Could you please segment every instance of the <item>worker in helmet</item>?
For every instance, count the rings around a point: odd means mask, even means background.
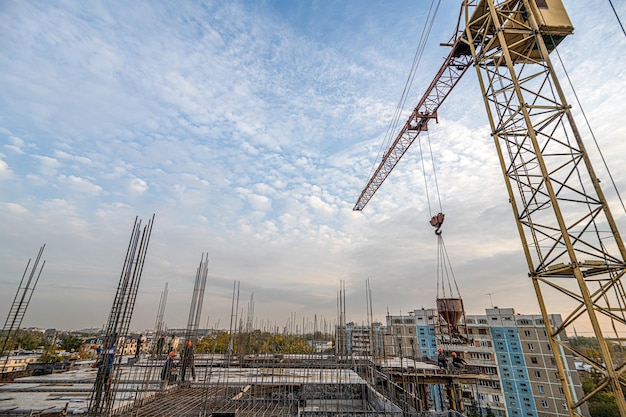
[[[452,352],[452,363],[455,368],[459,369],[464,368],[467,363],[466,361],[456,354],[456,352]]]
[[[194,359],[193,345],[191,340],[187,340],[184,347],[182,355],[182,360],[181,381],[185,381],[187,367],[190,367],[191,371],[192,380],[195,381],[196,379]]]
[[[442,347],[438,348],[438,356],[437,360],[438,362],[438,366],[443,369],[447,369],[447,359],[445,354],[442,348],[440,348]]]
[[[162,388],[167,387],[168,383],[176,381],[176,364],[174,363],[174,359],[176,356],[176,352],[172,351],[168,353],[168,357],[162,369],[161,374],[161,378],[163,382]]]

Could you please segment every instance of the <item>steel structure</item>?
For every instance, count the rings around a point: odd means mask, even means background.
[[[433,95],[433,85],[441,84],[442,71],[450,67],[450,57],[475,65],[493,137],[529,270],[556,362],[570,416],[581,415],[586,400],[607,387],[614,394],[621,416],[626,417],[626,403],[622,389],[626,388],[625,363],[614,363],[610,350],[610,342],[623,342],[626,331],[626,295],[623,284],[626,262],[626,250],[586,150],[549,56],[550,52],[574,29],[560,0],[508,0],[469,0],[462,2],[461,19],[466,28],[458,32],[448,58],[424,96]],[[418,134],[418,129],[411,137],[409,126],[418,128],[426,124],[423,98],[363,191],[354,209],[361,211]],[[582,398],[576,398],[570,382],[565,375],[562,354],[570,353],[594,368],[603,378],[597,389]],[[600,358],[593,358],[572,349],[566,341],[566,332],[578,324],[591,327],[600,347]],[[565,310],[563,324],[558,327],[549,322],[550,306]],[[435,105],[440,105],[456,82]]]
[[[133,312],[138,289],[146,256],[155,215],[141,230],[141,220],[136,217],[123,266],[116,293],[105,330],[104,347],[99,351],[98,366],[98,372],[89,401],[89,415],[98,416],[108,416],[112,414],[116,397],[116,390],[120,380],[121,372],[121,355],[115,351],[115,346],[121,346],[126,340]]]
[[[11,337],[18,332],[39,279],[45,265],[45,259],[37,273],[37,269],[42,255],[45,248],[45,243],[40,249],[26,281],[27,282],[23,282],[27,275],[31,260],[30,257],[28,261],[6,320],[2,332],[3,338],[0,350],[0,356],[5,355],[0,368],[0,372],[4,372],[9,359],[9,349],[7,348]]]
[[[185,336],[185,340],[194,343],[197,341],[199,326],[204,299],[204,295],[208,271],[208,252],[205,256],[203,252],[200,263],[197,269],[193,293],[190,308]]]
[[[437,112],[440,106],[469,67],[471,63],[471,56],[461,53],[463,44],[458,39],[441,68],[402,128],[400,132],[384,156],[380,164],[361,193],[353,209],[359,211],[363,209],[420,133],[427,130],[429,120],[437,117]]]

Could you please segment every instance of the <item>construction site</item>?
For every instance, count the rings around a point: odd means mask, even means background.
[[[410,146],[431,128],[461,77],[472,67],[479,82],[514,217],[540,311],[532,314],[519,314],[513,307],[487,307],[484,314],[467,313],[443,240],[445,213],[435,202],[429,209],[438,253],[437,296],[429,307],[403,313],[387,312],[385,324],[374,321],[370,283],[366,284],[368,319],[360,325],[347,319],[344,280],[337,293],[337,315],[332,324],[317,322],[291,328],[255,328],[254,302],[251,297],[245,318],[239,312],[239,281],[233,284],[230,325],[221,332],[228,338],[225,349],[215,349],[218,330],[201,327],[210,256],[203,252],[197,268],[186,327],[175,340],[163,321],[168,294],[167,283],[162,293],[153,332],[140,339],[130,329],[155,217],[135,220],[119,280],[105,327],[98,337],[85,343],[95,357],[64,372],[6,378],[0,384],[0,416],[58,416],[80,414],[92,416],[313,417],[463,417],[591,417],[587,402],[601,391],[610,392],[621,417],[626,417],[626,363],[617,361],[610,353],[618,345],[623,351],[626,332],[626,293],[623,284],[626,267],[626,249],[553,68],[552,53],[575,30],[561,0],[464,0],[457,24],[450,40],[442,40],[447,56],[407,120],[393,122],[400,127],[357,200],[354,210],[363,210]],[[2,331],[2,372],[10,361],[9,340],[19,329],[44,268],[43,245],[33,263],[28,262]],[[592,327],[601,357],[589,357],[587,351],[574,349],[568,342],[580,322]],[[576,365],[591,367],[600,388],[584,393]],[[552,301],[566,298],[570,311],[551,311]],[[301,346],[295,353],[276,340],[296,339]],[[433,201],[442,200],[435,185],[430,191]],[[268,337],[262,347],[253,347],[253,339]]]

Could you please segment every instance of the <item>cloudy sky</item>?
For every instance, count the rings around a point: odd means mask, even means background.
[[[165,318],[169,327],[185,327],[197,267],[203,252],[209,254],[210,262],[203,316],[211,325],[228,326],[233,281],[240,281],[240,309],[244,310],[253,293],[257,322],[283,325],[294,315],[297,321],[334,320],[340,280],[346,280],[348,320],[366,321],[365,282],[371,280],[374,318],[383,321],[386,311],[395,314],[433,305],[437,294],[437,241],[432,229],[418,146],[413,146],[363,212],[351,211],[368,178],[404,88],[431,3],[423,0],[353,1],[269,1],[137,2],[9,1],[0,2],[0,317],[5,318],[29,257],[34,257],[44,242],[46,265],[22,325],[63,328],[101,327],[108,316],[135,216],[156,218],[131,328],[152,328],[165,282],[170,286]],[[475,73],[471,69],[440,110],[439,121],[429,131],[446,221],[443,235],[467,313],[480,314],[492,303],[530,314],[538,311],[488,127]],[[607,1],[565,2],[576,30],[558,49],[619,189],[626,194],[625,140],[626,39]],[[459,2],[442,1],[404,112],[410,111],[449,51],[438,44],[448,41],[456,26]],[[626,230],[626,220],[561,68],[559,72],[622,230]],[[626,19],[626,1],[614,1],[619,16]]]

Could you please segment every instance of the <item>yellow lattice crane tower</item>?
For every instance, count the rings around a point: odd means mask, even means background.
[[[462,6],[460,20],[465,26],[456,34],[446,61],[394,141],[358,199],[353,210],[362,210],[422,130],[427,130],[429,121],[436,117],[438,108],[471,64],[476,70],[502,171],[531,278],[549,338],[570,415],[581,416],[580,405],[606,387],[612,392],[622,417],[626,417],[626,403],[623,392],[626,387],[626,364],[615,362],[611,354],[611,345],[626,342],[626,294],[623,283],[626,270],[626,249],[593,168],[550,58],[550,53],[565,37],[573,32],[573,27],[561,0],[466,0]],[[592,367],[601,378],[597,389],[578,399],[566,373],[562,355],[565,350]],[[600,358],[590,357],[571,348],[564,335],[577,324],[591,327],[599,346]],[[563,324],[550,323],[551,307],[557,306],[563,316]]]

